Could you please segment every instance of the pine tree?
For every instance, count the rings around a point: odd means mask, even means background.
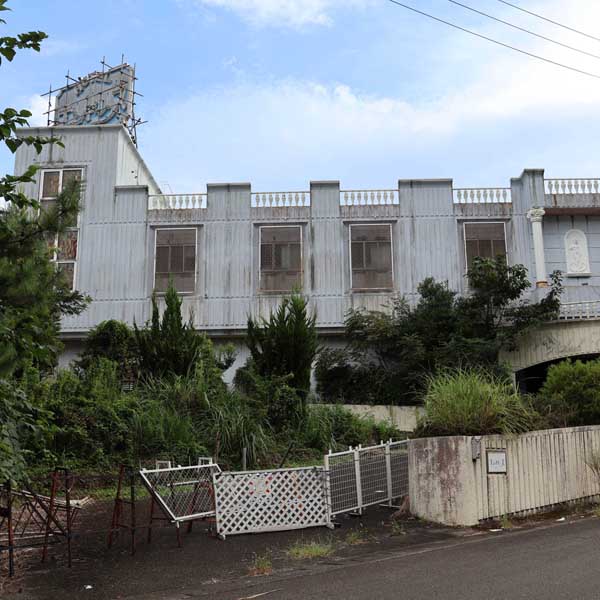
[[[8,378],[21,370],[26,363],[33,363],[43,369],[48,369],[55,365],[61,346],[58,338],[60,315],[80,313],[88,302],[80,293],[71,291],[63,277],[53,265],[47,240],[56,236],[76,217],[79,206],[79,189],[76,183],[67,186],[52,209],[42,212],[38,201],[28,197],[20,190],[23,184],[34,182],[38,168],[32,165],[21,175],[0,177],[0,199],[4,199],[0,211],[0,480],[22,478],[25,467],[24,453],[20,447],[21,432],[25,427],[29,432],[35,425],[35,416],[23,395]],[[61,144],[58,139],[17,134],[19,129],[28,125],[29,111],[6,108],[0,115],[0,141],[13,153],[22,145],[33,146],[39,154],[46,144]],[[13,37],[0,37],[0,66],[3,60],[12,61],[19,50],[29,49],[39,51],[41,43],[47,36],[42,31],[33,31]],[[5,0],[0,0],[0,12],[9,11]],[[6,22],[0,18],[0,26]]]

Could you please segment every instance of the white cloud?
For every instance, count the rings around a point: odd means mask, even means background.
[[[194,4],[225,9],[235,13],[245,20],[259,26],[279,26],[296,28],[311,25],[330,25],[332,21],[332,13],[341,8],[349,9],[367,6],[372,0],[191,0]]]
[[[463,76],[438,91],[433,102],[414,95],[370,93],[341,83],[294,79],[263,83],[256,81],[199,91],[184,99],[173,100],[150,118],[150,124],[140,134],[144,153],[163,179],[167,179],[177,192],[203,190],[206,182],[227,181],[251,181],[257,190],[305,188],[309,179],[343,179],[343,185],[389,187],[399,177],[456,176],[461,185],[505,185],[525,167],[546,167],[552,176],[597,176],[597,140],[600,130],[596,109],[600,102],[600,81],[548,65],[457,33],[436,44],[441,67]],[[518,38],[517,45],[544,56],[594,72],[600,72],[595,62],[563,51],[551,45]],[[573,0],[570,15],[571,23],[592,23],[600,20],[600,5],[584,0]],[[588,48],[585,40],[574,39],[558,30],[552,34],[563,41]],[[166,157],[161,140],[173,139],[174,131],[177,139],[175,150]],[[537,8],[552,17],[560,7],[560,1]],[[503,29],[490,29],[485,32],[510,41]],[[405,52],[418,52],[420,48],[407,48]]]
[[[27,109],[33,114],[28,120],[30,126],[43,126],[47,125],[47,119],[48,115],[46,114],[48,110],[48,98],[37,95],[32,95],[27,102]]]

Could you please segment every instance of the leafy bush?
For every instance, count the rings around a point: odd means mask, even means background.
[[[255,417],[269,423],[272,428],[278,431],[294,429],[300,425],[305,415],[305,405],[302,398],[297,390],[290,386],[292,375],[260,375],[257,371],[254,361],[250,356],[243,368],[238,369],[234,378],[234,384],[236,388],[244,397]]]
[[[316,316],[308,316],[308,300],[302,296],[295,293],[284,299],[275,311],[271,313],[269,318],[256,321],[252,318],[248,318],[247,343],[257,373],[263,376],[290,376],[290,385],[306,397],[310,388],[311,369],[317,350]]]
[[[416,434],[420,436],[506,434],[520,433],[534,429],[540,422],[538,414],[514,388],[511,383],[481,371],[470,370],[444,371],[429,379],[428,386],[424,399],[424,415],[420,418]]]
[[[556,316],[562,287],[559,275],[553,273],[550,291],[541,301],[532,303],[522,299],[522,295],[530,285],[525,267],[521,265],[509,265],[502,259],[476,259],[468,273],[470,294],[461,297],[444,283],[427,277],[418,287],[419,301],[412,308],[404,298],[395,298],[387,311],[350,310],[345,319],[346,349],[320,352],[316,367],[317,389],[325,402],[393,404],[414,404],[419,402],[429,376],[445,368],[481,368],[502,372],[498,359],[500,351],[514,349],[523,333]]]
[[[140,369],[143,377],[152,377],[156,378],[187,375],[193,371],[198,361],[202,362],[205,369],[211,373],[212,380],[220,379],[221,372],[227,365],[221,365],[207,336],[194,330],[192,314],[187,323],[184,323],[181,312],[182,301],[171,282],[165,296],[166,307],[161,318],[156,295],[152,299],[152,318],[147,327],[140,329],[134,323],[134,332],[137,348]]]
[[[600,360],[596,360],[587,362],[566,360],[551,366],[548,370],[547,377],[536,399],[537,406],[541,413],[545,415],[553,426],[561,427],[600,424]]]
[[[130,379],[134,377],[137,371],[138,360],[135,336],[132,329],[125,323],[114,320],[108,320],[101,323],[91,330],[86,337],[84,349],[79,359],[76,363],[77,367],[86,370],[100,358],[104,358],[115,362],[118,366],[121,377]]]
[[[107,464],[131,455],[130,421],[136,409],[137,399],[134,395],[122,393],[117,364],[101,357],[80,375],[70,370],[59,371],[55,376],[43,379],[35,368],[27,369],[22,382],[25,392],[35,405],[45,413],[43,432],[44,440],[29,444],[38,454],[52,462]]]
[[[403,436],[395,427],[385,422],[377,422],[371,417],[360,417],[353,414],[341,406],[328,406],[310,405],[302,435],[302,442],[304,446],[324,452],[330,449],[345,449],[349,446],[376,444],[383,440],[387,440],[393,438],[398,439]]]

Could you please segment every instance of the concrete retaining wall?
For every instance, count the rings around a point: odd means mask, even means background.
[[[343,407],[358,416],[370,416],[379,421],[386,421],[397,427],[400,431],[409,432],[413,431],[416,427],[418,417],[422,411],[422,407],[412,406],[374,405],[362,405],[344,404]],[[335,405],[325,405],[329,407]]]
[[[409,441],[409,482],[411,511],[420,518],[450,525],[474,525],[484,520],[509,515],[524,515],[576,500],[596,499],[600,493],[600,482],[588,465],[592,454],[600,452],[600,425],[532,432],[518,436],[446,437],[418,439]]]

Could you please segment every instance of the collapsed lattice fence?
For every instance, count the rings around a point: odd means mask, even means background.
[[[408,495],[408,441],[390,442],[366,448],[359,447],[342,452],[330,453],[324,457],[325,470],[328,475],[328,491],[330,499],[331,511],[332,515],[354,511],[360,511],[367,506],[384,503],[391,505],[393,499]]]
[[[202,465],[184,466],[140,471],[140,476],[144,484],[154,499],[171,519],[175,523],[197,519],[215,515],[213,480],[213,474],[221,472],[220,468],[216,463]]]
[[[326,475],[322,467],[312,467],[261,471],[229,472],[215,473],[213,477],[215,497],[217,534],[223,538],[228,535],[296,529],[318,526],[331,526],[327,488]]]

